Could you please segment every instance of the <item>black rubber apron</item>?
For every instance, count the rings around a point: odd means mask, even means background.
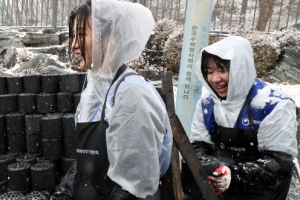
[[[237,121],[238,124],[241,119],[241,114],[245,107],[247,107],[250,128],[247,130],[243,130],[238,128],[228,128],[220,126],[215,123],[215,128],[213,133],[211,133],[212,139],[216,146],[213,156],[217,157],[220,161],[225,163],[229,165],[236,162],[253,162],[259,158],[258,143],[257,137],[258,129],[255,129],[253,123],[250,106],[251,100],[250,95],[251,89],[240,112]],[[291,174],[288,180],[280,190],[274,191],[268,194],[263,194],[251,192],[252,193],[234,193],[230,191],[225,192],[218,198],[229,200],[242,200],[246,199],[265,200],[284,200],[287,194],[289,188],[289,184],[291,179]]]
[[[235,128],[229,128],[220,126],[215,122],[214,132],[210,133],[212,140],[216,146],[213,156],[217,157],[220,161],[227,164],[231,164],[235,162],[245,162],[250,161],[257,160],[259,155],[258,147],[258,143],[257,136],[258,130],[254,128],[253,120],[252,118],[250,106],[250,99],[251,89],[247,96],[244,104],[241,110],[237,119],[238,125],[241,120],[242,111],[247,107],[249,124],[250,128],[246,130],[239,129],[239,127]]]
[[[91,200],[108,199],[112,188],[115,183],[110,179],[107,175],[109,164],[107,153],[106,138],[106,129],[108,128],[108,124],[104,120],[107,97],[110,87],[107,93],[105,99],[101,115],[101,120],[96,122],[77,123],[77,133],[78,135],[76,152],[77,166],[77,174],[74,185],[74,200]],[[111,85],[115,82],[120,75],[126,70],[126,66],[124,64],[118,71]]]

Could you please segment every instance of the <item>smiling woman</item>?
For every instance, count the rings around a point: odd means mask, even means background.
[[[229,62],[228,60],[224,60],[215,55],[209,54],[206,52],[202,52],[205,56],[203,60],[204,64],[204,65],[201,69],[203,74],[206,81],[209,82],[210,86],[214,91],[216,95],[223,99],[226,99],[228,90],[229,74]],[[226,63],[227,65],[224,64]]]
[[[231,36],[202,49],[196,66],[197,74],[208,94],[202,96],[197,105],[191,128],[192,133],[190,139],[200,160],[210,156],[214,157],[221,163],[208,178],[216,193],[221,199],[236,200],[252,199],[259,200],[285,200],[290,186],[293,164],[298,152],[296,135],[297,129],[296,117],[297,113],[295,102],[286,94],[257,78],[253,56],[253,50],[249,41],[243,37]],[[190,179],[185,175],[189,172],[182,170],[183,184],[183,191],[195,199],[203,198],[197,191],[192,191],[193,185],[184,179]]]
[[[91,6],[89,1],[87,4],[84,4],[73,11],[71,13],[69,23],[69,50],[70,58],[79,62],[81,70],[84,70],[91,69],[92,57],[92,29],[91,10]]]
[[[71,58],[78,60],[81,70],[87,70],[86,87],[82,93],[75,116],[75,121],[77,130],[76,163],[68,172],[52,197],[54,199],[66,198],[83,200],[106,199],[160,199],[158,186],[160,177],[165,173],[169,166],[172,144],[172,134],[169,120],[164,103],[160,96],[152,84],[148,82],[131,69],[127,68],[126,63],[139,57],[144,49],[154,26],[154,21],[150,10],[139,4],[113,0],[91,0],[76,8],[70,13],[69,30],[70,41],[69,46]]]

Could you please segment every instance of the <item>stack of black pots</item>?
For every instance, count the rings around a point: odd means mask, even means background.
[[[27,75],[15,77],[0,77],[0,183],[0,200],[2,195],[11,196],[20,193],[25,196],[46,196],[54,191],[55,186],[72,165],[75,161],[75,149],[77,137],[74,120],[75,112],[80,99],[85,77],[85,73],[72,73],[60,75]]]

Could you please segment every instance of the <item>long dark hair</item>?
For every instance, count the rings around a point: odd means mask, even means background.
[[[87,22],[91,14],[91,0],[87,0],[85,3],[79,6],[74,8],[71,12],[69,18],[69,44],[68,48],[69,58],[71,62],[73,62],[75,57],[75,56],[72,50],[72,44],[74,39],[77,42],[78,42],[81,53],[85,61],[85,37],[83,37],[83,40],[78,40],[78,38],[79,28],[83,28],[83,33],[85,33],[87,24]],[[75,39],[73,32],[74,22],[75,18],[77,20],[76,33]],[[82,27],[81,25],[82,23]]]

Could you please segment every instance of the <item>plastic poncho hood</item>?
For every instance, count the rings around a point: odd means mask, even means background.
[[[196,65],[196,72],[198,77],[201,81],[203,85],[213,97],[215,105],[214,107],[215,111],[219,115],[215,115],[216,122],[228,127],[232,127],[235,122],[241,108],[244,102],[249,91],[255,82],[256,74],[255,65],[254,67],[253,51],[250,43],[248,40],[238,36],[231,36],[223,39],[222,40],[202,49],[199,56],[199,59]],[[226,100],[220,100],[212,89],[206,81],[201,71],[201,65],[204,51],[210,54],[216,55],[222,59],[230,61],[229,72],[229,76],[228,91]]]
[[[139,4],[121,1],[111,0],[92,0],[92,69],[88,71],[87,80],[88,84],[81,98],[81,104],[85,109],[80,111],[79,122],[87,122],[99,120],[100,119],[93,119],[93,113],[96,107],[99,107],[99,102],[103,102],[106,94],[112,81],[118,70],[122,65],[139,57],[143,51],[153,29],[155,24],[151,11],[147,8]]]

